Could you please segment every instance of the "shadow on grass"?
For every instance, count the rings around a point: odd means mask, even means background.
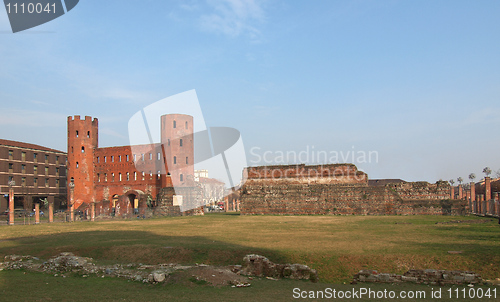
[[[243,257],[248,254],[260,254],[266,256],[272,261],[278,263],[285,263],[290,261],[286,256],[274,250],[258,248],[258,249],[222,242],[199,236],[163,236],[143,231],[111,231],[93,231],[71,232],[31,237],[23,237],[8,239],[0,241],[0,256],[3,257],[10,254],[31,255],[43,259],[47,259],[62,252],[71,252],[79,256],[91,257],[99,261],[115,261],[121,263],[131,262],[148,264],[171,263],[201,263],[218,265],[241,264]]]

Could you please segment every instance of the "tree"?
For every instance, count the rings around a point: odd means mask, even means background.
[[[458,177],[457,180],[461,186],[462,181],[463,183],[463,178],[462,177]]]
[[[500,178],[500,169],[495,172],[497,178]]]
[[[491,168],[487,167],[485,167],[482,172],[486,174],[487,178],[492,172]]]
[[[476,177],[477,176],[473,173],[472,173],[470,175],[469,173],[469,178],[471,181],[475,181],[474,180]]]
[[[450,181],[449,179],[450,184],[453,186],[455,182],[452,178]]]

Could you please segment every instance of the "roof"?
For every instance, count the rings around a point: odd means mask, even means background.
[[[38,145],[27,143],[14,141],[2,139],[0,139],[0,145],[16,147],[21,148],[30,149],[53,152],[62,153],[66,154],[67,153],[59,150],[53,149]]]
[[[220,184],[224,184],[224,182],[222,182],[216,179],[212,178],[199,177],[199,181],[197,182],[204,183],[209,183]]]

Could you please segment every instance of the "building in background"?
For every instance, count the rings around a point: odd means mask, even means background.
[[[14,185],[15,207],[31,210],[33,202],[37,202],[44,199],[55,202],[55,208],[57,209],[66,203],[66,170],[67,154],[61,151],[33,144],[7,140],[0,140],[0,192],[2,196],[0,199],[0,211],[3,212],[8,208],[8,203],[9,181],[15,181]]]

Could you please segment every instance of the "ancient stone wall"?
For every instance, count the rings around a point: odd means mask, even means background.
[[[330,165],[325,169],[314,167],[317,171],[330,171],[335,170],[344,172],[343,177],[339,172],[334,182],[332,177],[326,174],[327,181],[312,181],[305,177],[298,177],[296,166],[254,167],[248,169],[248,179],[241,190],[241,202],[240,209],[242,214],[335,214],[348,215],[352,214],[371,215],[397,214],[406,215],[425,214],[436,215],[451,214],[455,215],[464,214],[466,203],[462,201],[449,201],[449,185],[444,182],[433,184],[422,182],[411,183],[405,182],[388,184],[384,186],[368,186],[366,174],[361,182],[348,175],[361,175],[354,165]],[[277,178],[277,172],[273,175],[273,171],[288,171],[282,173],[282,178]],[[297,166],[304,171],[310,171],[309,166]]]

